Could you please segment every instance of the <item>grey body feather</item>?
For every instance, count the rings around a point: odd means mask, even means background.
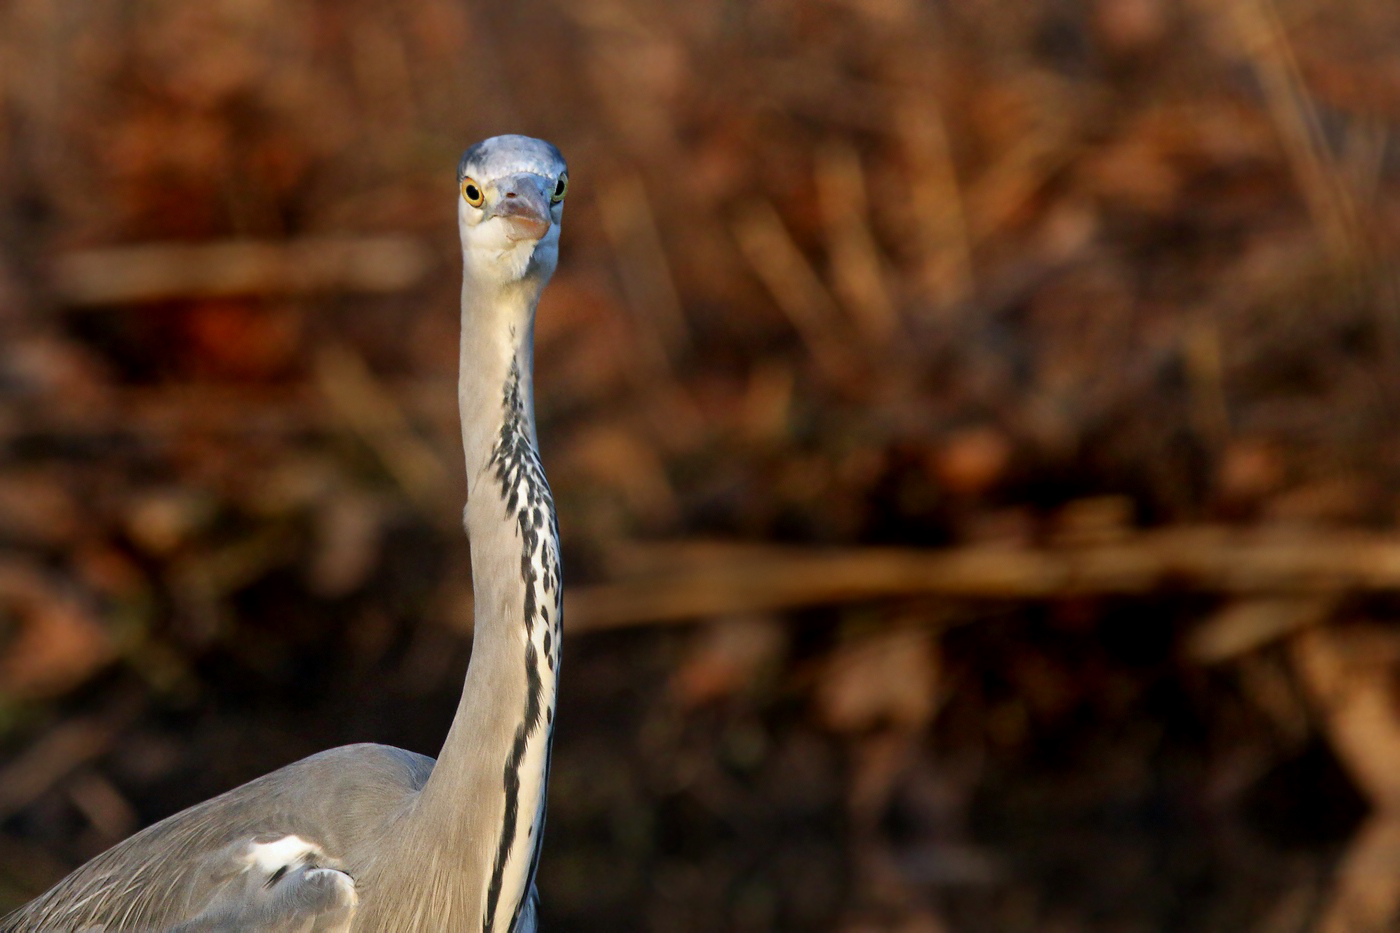
[[[335,864],[353,879],[361,897],[374,887],[377,850],[426,783],[434,763],[431,758],[387,746],[367,744],[337,748],[302,759],[152,825],[89,861],[5,923],[5,933],[48,933],[86,929],[208,933],[239,930],[282,931],[321,929],[305,921],[336,912],[340,905],[286,876],[269,888],[264,877],[239,862],[243,847],[258,839],[296,835],[334,855]],[[112,906],[120,904],[121,917],[112,916]]]
[[[296,762],[172,816],[132,836],[83,866],[0,923],[0,933],[534,933],[539,912],[534,878],[540,847],[560,652],[561,584],[554,505],[536,447],[532,380],[534,309],[556,263],[567,166],[552,144],[508,135],[472,146],[458,167],[458,213],[464,264],[459,392],[468,492],[465,520],[471,543],[475,614],[473,650],[457,712],[437,760],[387,746],[365,744],[333,749]]]

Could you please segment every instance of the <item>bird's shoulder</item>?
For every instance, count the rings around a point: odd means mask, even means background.
[[[301,929],[308,918],[316,917],[315,930],[346,929],[357,902],[353,876],[355,863],[426,783],[434,759],[393,747],[367,743],[331,749],[309,756],[173,815],[137,833],[82,866],[36,900],[0,922],[0,933],[66,929],[111,933],[130,930],[213,933],[243,929]]]

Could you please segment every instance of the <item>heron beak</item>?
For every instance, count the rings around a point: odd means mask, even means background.
[[[547,234],[552,223],[547,199],[541,190],[537,179],[531,175],[519,175],[504,179],[498,184],[496,202],[488,213],[488,217],[499,217],[505,220],[508,238],[513,241],[524,240],[539,240]]]

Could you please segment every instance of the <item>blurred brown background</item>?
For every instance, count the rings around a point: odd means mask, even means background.
[[[470,603],[454,393],[458,286],[453,165],[465,144],[502,131],[549,137],[572,162],[563,262],[539,314],[541,438],[565,537],[568,642],[541,892],[549,931],[1361,931],[1395,929],[1400,903],[1400,432],[1400,6],[1389,0],[775,0],[654,3],[644,0],[3,0],[0,10],[0,910],[18,903],[137,827],[328,744],[375,739],[434,754],[451,716],[469,648]]]

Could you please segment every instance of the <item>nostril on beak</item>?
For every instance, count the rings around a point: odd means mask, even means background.
[[[547,197],[528,180],[512,180],[499,186],[498,200],[489,212],[489,216],[504,218],[506,222],[506,236],[512,240],[538,240],[546,234],[551,226],[550,208]]]

